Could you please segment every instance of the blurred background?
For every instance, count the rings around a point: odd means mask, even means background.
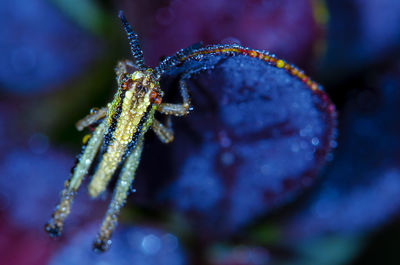
[[[2,0],[0,7],[0,263],[9,265],[76,264],[188,264],[233,265],[280,264],[284,265],[321,264],[400,264],[398,245],[400,238],[400,19],[400,2],[396,0],[159,0],[103,0]],[[75,203],[62,237],[57,240],[49,239],[42,228],[49,218],[81,145],[83,134],[75,130],[75,122],[87,114],[92,107],[102,107],[110,100],[116,88],[114,69],[117,61],[130,56],[126,39],[117,17],[118,10],[122,10],[140,37],[147,65],[155,67],[161,58],[200,41],[205,44],[236,43],[252,48],[271,52],[304,70],[308,75],[321,84],[335,105],[338,113],[337,141],[316,149],[328,160],[323,168],[320,157],[298,166],[287,161],[284,144],[274,139],[263,149],[255,149],[256,142],[244,139],[240,151],[244,158],[242,164],[235,163],[233,152],[221,151],[220,146],[226,147],[230,128],[219,128],[217,143],[209,128],[195,128],[202,141],[191,150],[192,132],[186,131],[201,115],[176,124],[176,143],[167,146],[160,143],[153,134],[149,133],[133,193],[121,214],[120,225],[114,235],[111,251],[100,255],[91,252],[91,245],[109,200],[91,200],[83,187]],[[257,179],[262,188],[260,197],[252,196],[251,186],[246,186],[247,176],[242,171],[258,174],[251,160],[263,165],[262,172],[280,172],[279,177]],[[337,133],[323,120],[318,125],[322,136]],[[271,166],[255,155],[271,151],[275,160]],[[244,189],[226,191],[232,175]],[[218,200],[229,200],[229,211],[224,208]],[[217,81],[203,81],[202,76],[197,82],[203,84]],[[282,80],[272,76],[272,83]]]

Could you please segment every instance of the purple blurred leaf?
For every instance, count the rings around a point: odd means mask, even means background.
[[[144,51],[150,65],[156,65],[160,56],[167,56],[184,47],[201,41],[207,44],[223,43],[228,44],[236,43],[255,48],[268,50],[297,64],[308,65],[310,57],[313,53],[313,46],[319,34],[313,15],[312,1],[306,0],[291,1],[287,0],[253,1],[208,0],[204,1],[190,0],[181,1],[175,0],[164,3],[143,1],[125,2],[123,8],[128,17],[132,19],[134,25],[149,33],[143,35],[144,39]]]
[[[0,169],[3,175],[0,179],[0,209],[9,213],[15,223],[22,227],[35,228],[42,227],[47,220],[59,197],[59,193],[62,187],[64,182],[68,177],[69,171],[73,163],[73,157],[69,154],[49,148],[44,149],[35,145],[29,145],[29,141],[27,141],[30,148],[15,146],[11,149],[2,151],[0,158]],[[104,207],[99,207],[94,215],[94,205],[90,203],[89,199],[82,191],[73,207],[72,217],[67,220],[72,222],[69,229],[90,219],[99,218]]]
[[[373,82],[368,79],[368,85],[374,84],[378,89],[367,89],[348,100],[346,108],[342,111],[341,130],[336,158],[330,166],[319,188],[311,197],[307,204],[295,214],[295,217],[288,220],[285,229],[288,236],[298,238],[323,235],[329,233],[360,233],[381,225],[398,215],[400,208],[400,94],[399,64],[396,67]]]
[[[326,58],[324,58],[323,66],[321,69],[321,74],[328,77],[332,80],[336,80],[342,76],[347,76],[351,73],[357,72],[369,65],[382,63],[386,59],[392,59],[394,54],[397,54],[400,47],[400,2],[396,0],[329,0],[328,4],[330,15],[329,29]]]
[[[193,100],[193,112],[178,122],[172,154],[163,157],[173,165],[170,169],[162,161],[148,170],[145,179],[141,180],[140,173],[137,178],[137,196],[155,197],[163,205],[167,202],[174,210],[185,213],[192,222],[197,232],[206,231],[202,236],[207,237],[230,233],[262,216],[278,206],[293,200],[297,194],[311,185],[335,141],[335,114],[333,106],[324,92],[320,91],[314,92],[301,81],[284,70],[277,68],[257,59],[240,55],[233,57],[218,55],[204,57],[198,61],[190,61],[171,71],[162,83],[162,87],[169,87],[168,83],[186,69],[199,69],[206,66],[209,70],[192,77],[189,83]]]

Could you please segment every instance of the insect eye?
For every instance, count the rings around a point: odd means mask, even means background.
[[[158,105],[161,104],[162,100],[161,97],[156,97],[153,101],[154,103]]]
[[[149,97],[150,97],[150,101],[153,103],[157,104],[157,105],[161,104],[162,100],[161,96],[160,95],[160,94],[153,90],[152,92],[151,90]]]
[[[161,100],[162,102],[160,95],[160,94],[153,90],[153,91],[150,92],[150,102],[152,103],[156,103],[157,105],[161,104]]]
[[[132,82],[130,78],[125,74],[123,75],[121,75],[120,80],[120,84],[121,84],[120,86],[122,90],[127,90],[129,88],[129,84]]]
[[[150,98],[150,100],[154,100],[158,95],[158,93],[154,91],[151,91],[149,96]]]
[[[121,89],[123,90],[127,90],[128,86],[127,82],[123,82],[121,85]]]

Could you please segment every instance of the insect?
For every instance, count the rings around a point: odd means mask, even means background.
[[[121,169],[112,198],[98,234],[93,245],[94,249],[102,252],[107,250],[111,244],[111,235],[117,225],[119,212],[126,200],[138,166],[143,148],[144,134],[151,128],[162,142],[167,143],[173,141],[174,136],[170,116],[186,116],[192,109],[188,88],[186,81],[194,74],[206,70],[206,67],[193,67],[182,74],[179,83],[179,89],[183,102],[179,104],[167,103],[162,102],[164,93],[160,85],[160,80],[166,72],[183,63],[192,60],[198,62],[205,56],[216,54],[229,56],[244,55],[264,61],[278,68],[282,68],[298,78],[305,83],[314,91],[319,91],[318,85],[307,77],[303,72],[268,53],[249,49],[236,45],[216,45],[205,47],[194,45],[179,51],[174,55],[166,58],[155,68],[150,68],[145,65],[143,53],[137,35],[132,29],[121,10],[119,16],[129,41],[129,45],[133,60],[125,60],[118,63],[116,68],[117,90],[112,101],[105,107],[93,110],[75,125],[80,132],[86,127],[95,128],[91,134],[83,138],[84,145],[75,165],[72,169],[70,178],[65,182],[60,201],[45,228],[49,236],[61,236],[65,219],[69,215],[74,198],[82,182],[93,165],[94,161],[98,161],[88,186],[88,190],[91,197],[95,198],[104,192],[116,171],[121,165]],[[167,121],[164,125],[154,117],[156,112],[167,115]]]
[[[138,40],[138,36],[133,31],[121,11],[119,17],[127,34],[132,55],[133,61],[126,60],[118,63],[116,70],[118,88],[113,101],[103,108],[93,111],[83,119],[77,122],[76,127],[80,131],[89,126],[96,127],[91,135],[83,138],[84,146],[76,164],[73,168],[71,176],[65,183],[65,187],[62,192],[60,201],[50,220],[45,226],[45,230],[52,236],[59,236],[62,232],[64,220],[70,212],[72,202],[84,178],[87,174],[97,154],[100,153],[100,161],[90,182],[88,188],[90,196],[95,198],[105,191],[110,180],[121,163],[123,164],[122,169],[113,196],[97,237],[94,243],[94,249],[104,251],[109,247],[111,235],[117,224],[117,217],[127,197],[137,167],[139,163],[143,147],[144,135],[151,128],[163,143],[170,143],[173,139],[173,132],[169,118],[166,125],[153,118],[156,111],[166,115],[183,116],[187,115],[190,110],[190,99],[187,87],[183,79],[180,83],[180,92],[183,99],[183,104],[162,103],[163,92],[160,87],[159,82],[162,72],[178,63],[180,58],[191,52],[191,48],[179,52],[174,56],[167,58],[154,69],[147,67],[144,63],[143,53]]]

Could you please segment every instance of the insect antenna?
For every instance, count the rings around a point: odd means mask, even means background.
[[[160,63],[154,70],[155,74],[159,76],[161,75],[167,70],[175,66],[181,62],[183,58],[187,56],[203,46],[202,43],[197,43],[185,48],[180,50],[172,56],[166,58],[162,61]]]
[[[143,51],[140,45],[140,43],[138,39],[138,35],[134,32],[132,28],[123,14],[122,10],[120,10],[118,16],[120,19],[124,29],[126,31],[129,42],[130,49],[133,57],[135,65],[139,70],[143,70],[147,69],[147,68],[144,63],[144,58]]]

